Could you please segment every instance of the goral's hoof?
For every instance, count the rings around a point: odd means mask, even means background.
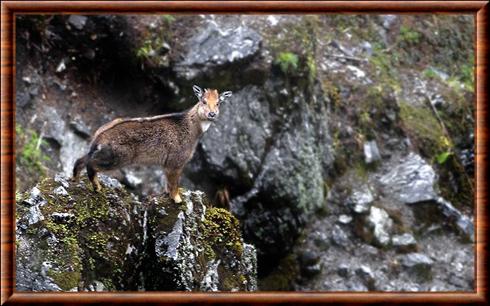
[[[182,202],[182,200],[179,194],[177,194],[177,195],[173,197],[173,199],[174,203],[178,204]]]
[[[97,193],[99,193],[102,189],[102,185],[101,187],[100,183],[97,182],[93,184],[93,190]]]

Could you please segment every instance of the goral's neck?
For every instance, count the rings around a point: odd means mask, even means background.
[[[188,116],[190,123],[193,127],[193,132],[197,133],[197,136],[202,136],[202,134],[208,130],[212,122],[208,120],[202,120],[199,118],[198,111],[199,104],[197,104],[191,108],[188,112]]]

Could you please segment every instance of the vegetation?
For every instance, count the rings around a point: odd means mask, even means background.
[[[289,74],[295,72],[298,68],[298,64],[299,60],[297,55],[291,52],[280,52],[275,62],[280,67],[284,74]]]
[[[43,162],[50,160],[49,156],[45,155],[42,150],[42,146],[48,145],[47,143],[36,131],[32,130],[24,130],[20,125],[16,125],[16,137],[20,144],[18,147],[18,161],[21,165],[30,169],[44,174],[45,170],[43,166]]]
[[[416,44],[420,42],[421,40],[421,33],[407,26],[402,25],[400,28],[398,39],[399,42],[405,42],[409,44]]]
[[[203,234],[203,240],[208,247],[205,251],[208,257],[213,258],[215,253],[222,253],[227,250],[240,257],[243,251],[243,248],[241,240],[240,227],[238,220],[228,211],[222,208],[210,208],[206,210],[205,218],[202,224],[201,230]]]
[[[167,23],[169,24],[174,22],[176,19],[176,17],[172,15],[167,14],[163,14],[165,15],[162,15],[162,20]]]

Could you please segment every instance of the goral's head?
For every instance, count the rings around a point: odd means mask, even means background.
[[[204,91],[198,86],[194,84],[193,89],[195,94],[199,100],[198,111],[198,115],[201,120],[205,120],[212,121],[216,120],[219,114],[219,108],[222,103],[229,99],[232,95],[232,91],[226,91],[220,94],[218,92],[216,89],[205,89]]]

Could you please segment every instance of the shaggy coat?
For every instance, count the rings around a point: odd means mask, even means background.
[[[181,173],[185,165],[191,159],[200,138],[218,116],[220,103],[231,96],[231,92],[225,92],[219,96],[216,90],[205,89],[204,94],[199,87],[194,86],[194,90],[200,101],[188,110],[183,112],[150,117],[122,119],[118,118],[104,125],[97,130],[93,137],[88,154],[78,159],[75,164],[73,172],[73,180],[78,180],[81,170],[86,166],[87,174],[97,192],[101,187],[96,176],[97,172],[119,169],[125,166],[137,164],[142,165],[160,165],[164,168],[167,181],[167,190],[176,203],[180,203],[181,199],[178,193],[178,185]]]

